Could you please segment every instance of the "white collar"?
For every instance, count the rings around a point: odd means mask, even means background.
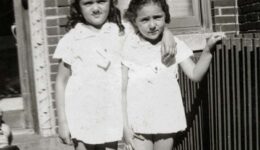
[[[161,41],[159,42],[155,45],[151,44],[150,42],[143,39],[136,33],[133,33],[132,36],[128,36],[130,37],[126,40],[130,40],[132,44],[133,47],[140,47],[138,46],[142,47],[146,47],[150,49],[153,48],[161,46]]]
[[[94,37],[100,34],[109,34],[109,33],[117,31],[118,30],[113,30],[116,26],[112,23],[106,22],[102,27],[98,33],[92,30],[88,27],[88,25],[81,23],[77,23],[75,27],[72,30],[73,33],[75,38],[76,39],[78,40],[91,37]]]

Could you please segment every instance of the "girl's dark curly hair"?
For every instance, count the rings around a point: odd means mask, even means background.
[[[67,30],[71,30],[69,29],[74,28],[77,23],[84,23],[86,22],[81,12],[80,5],[80,0],[74,0],[71,5],[70,8],[70,16],[68,18],[67,27],[66,25]],[[108,16],[108,21],[111,22],[116,23],[118,26],[120,30],[120,31],[124,31],[124,27],[122,23],[121,18],[120,10],[116,7],[115,7],[114,3],[118,2],[116,1],[118,0],[110,0],[110,10]]]
[[[162,9],[165,14],[165,21],[166,23],[170,23],[170,19],[171,19],[169,11],[169,7],[166,1],[167,0],[131,0],[131,1],[128,8],[125,13],[124,16],[125,19],[131,22],[132,26],[133,25],[135,24],[135,20],[137,17],[137,11],[141,9],[144,5],[151,3],[154,3],[160,5]]]

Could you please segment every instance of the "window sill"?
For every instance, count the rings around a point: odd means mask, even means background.
[[[186,34],[176,35],[176,37],[177,37],[181,40],[185,42],[193,51],[198,51],[204,49],[204,48],[206,45],[206,39],[210,37],[210,36],[221,32],[209,32],[207,33],[200,33]]]

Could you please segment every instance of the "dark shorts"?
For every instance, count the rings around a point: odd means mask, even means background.
[[[118,143],[117,141],[113,142],[106,143],[102,144],[93,144],[95,145],[91,144],[88,144],[83,142],[83,141],[75,139],[72,139],[73,143],[74,143],[74,147],[77,148],[79,144],[83,144],[87,149],[97,149],[95,148],[102,149],[109,148],[113,149],[117,149]]]

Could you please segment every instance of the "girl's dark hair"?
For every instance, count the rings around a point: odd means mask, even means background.
[[[70,8],[70,16],[68,18],[67,27],[66,25],[67,30],[71,30],[69,29],[74,28],[77,23],[86,23],[86,22],[81,12],[80,5],[80,0],[74,0],[71,5]],[[124,27],[122,23],[121,18],[120,10],[114,5],[114,1],[117,2],[116,0],[110,0],[110,8],[108,16],[108,21],[111,22],[116,23],[121,31],[125,30],[124,29]]]
[[[137,17],[137,11],[141,9],[144,5],[151,3],[154,3],[160,5],[162,9],[165,14],[165,21],[166,23],[170,23],[170,18],[169,7],[166,1],[167,0],[131,0],[131,1],[128,8],[125,13],[124,16],[125,19],[129,21],[134,25],[135,20]]]

